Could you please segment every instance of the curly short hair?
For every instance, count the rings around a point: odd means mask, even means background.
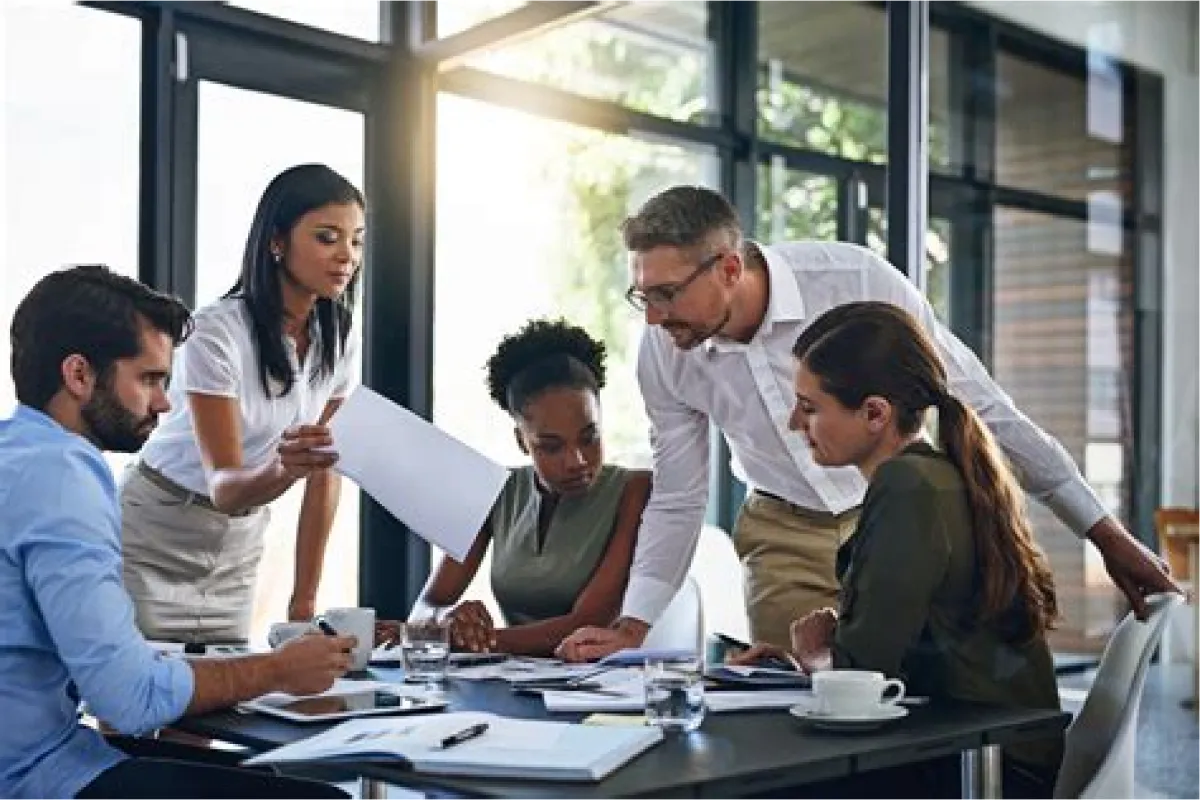
[[[519,331],[504,337],[486,365],[488,387],[491,398],[505,411],[511,414],[521,412],[530,400],[548,389],[557,388],[587,389],[597,394],[605,384],[606,346],[582,329],[561,319],[532,319]]]

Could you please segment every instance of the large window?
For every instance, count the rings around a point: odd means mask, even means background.
[[[765,138],[785,144],[860,161],[883,162],[887,159],[886,124],[886,18],[882,9],[851,2],[765,3],[758,4],[759,24],[758,112],[760,134]]]
[[[49,272],[77,263],[104,263],[122,274],[137,277],[140,24],[133,20],[73,5],[17,4],[4,8],[4,140],[3,262],[0,266],[0,318],[4,330],[0,340],[0,416],[8,417],[17,402],[9,371],[10,349],[8,330],[14,309],[36,281]],[[107,459],[118,475],[131,457],[112,453]]]
[[[340,0],[336,2],[318,2],[314,0],[232,0],[231,4],[264,14],[326,30],[372,41],[378,41],[380,37],[381,7],[379,0]]]
[[[436,4],[436,36],[443,39],[480,23],[514,10],[527,4],[519,0],[455,0],[455,2],[444,2]]]
[[[1119,228],[1097,233],[1091,223],[998,207],[994,215],[995,271],[992,311],[995,322],[993,373],[1025,413],[1058,438],[1078,463],[1085,476],[1116,516],[1128,518],[1132,460],[1132,253]],[[1091,637],[1106,634],[1114,619],[1115,595],[1099,557],[1041,506],[1032,503],[1030,509],[1039,541],[1048,552],[1057,580],[1064,619],[1055,635],[1057,645],[1067,649],[1087,648]]]
[[[623,4],[595,16],[519,43],[477,55],[468,62],[471,66],[499,74],[575,92],[585,96],[617,102],[637,110],[695,123],[714,123],[710,96],[711,46],[707,36],[707,3],[690,0]]]
[[[198,89],[197,230],[197,306],[208,304],[229,290],[238,277],[246,238],[259,198],[270,180],[282,170],[300,163],[323,162],[361,188],[364,175],[363,150],[364,123],[361,114],[202,81]],[[270,623],[284,619],[293,581],[296,532],[304,486],[300,482],[271,505],[271,518],[259,571],[251,628],[252,640],[263,641]],[[316,609],[357,604],[358,593],[359,490],[351,480],[343,480],[342,495],[329,540]],[[361,297],[355,321],[362,332]],[[249,124],[252,119],[270,124]]]
[[[838,182],[829,176],[788,169],[781,157],[775,157],[768,163],[760,166],[758,172],[758,215],[756,235],[768,243],[807,239],[837,240]]]
[[[64,261],[105,261],[211,302],[233,283],[253,205],[268,177],[294,162],[323,160],[361,185],[370,168],[374,219],[395,225],[372,242],[373,293],[368,306],[375,321],[395,319],[413,335],[386,358],[367,343],[372,380],[450,432],[504,462],[521,463],[508,420],[492,406],[484,387],[484,363],[501,337],[534,316],[563,315],[605,339],[611,354],[610,384],[603,397],[609,458],[634,466],[649,462],[649,438],[632,364],[641,322],[621,301],[629,273],[616,226],[647,196],[673,183],[704,183],[725,190],[759,240],[843,239],[885,252],[888,165],[904,166],[914,153],[888,153],[889,83],[888,62],[890,10],[908,6],[860,2],[724,3],[685,1],[600,4],[533,31],[497,24],[499,40],[434,67],[423,58],[398,58],[381,70],[380,52],[281,26],[221,24],[155,4],[6,6],[6,233],[0,305],[6,313],[37,277]],[[1162,82],[1105,56],[1118,27],[1101,23],[1087,52],[991,19],[968,4],[933,4],[929,37],[929,205],[922,284],[937,313],[989,364],[1023,409],[1065,444],[1091,483],[1135,531],[1158,489],[1145,442],[1157,440],[1157,419],[1144,405],[1157,403],[1157,283],[1162,253],[1159,154]],[[234,0],[243,9],[297,22],[337,34],[378,42],[384,16],[421,25],[422,35],[452,36],[526,5],[520,0],[406,3]],[[1037,534],[1051,551],[1067,615],[1057,645],[1093,649],[1115,619],[1106,580],[1091,550],[1036,507]],[[425,565],[416,548],[396,547],[395,526],[368,505],[363,585],[374,603],[413,595]],[[284,612],[298,497],[281,502],[264,566],[256,630]],[[358,560],[356,496],[346,492],[320,602],[353,602]],[[713,521],[730,525],[740,497],[722,458],[713,459]],[[172,33],[143,51],[137,16]],[[140,87],[139,50],[159,80]],[[139,97],[156,130],[139,131]],[[11,386],[0,380],[0,405],[12,405]],[[420,154],[435,152],[433,182]],[[430,77],[437,91],[408,91]]]
[[[434,423],[504,463],[517,464],[525,460],[513,441],[512,422],[493,404],[486,393],[484,365],[501,338],[537,315],[564,316],[606,342],[609,355],[609,384],[603,393],[604,435],[609,460],[634,467],[649,464],[648,426],[633,372],[641,320],[622,298],[630,278],[618,226],[649,195],[676,183],[711,184],[715,179],[715,159],[703,150],[610,135],[534,117],[446,94],[439,98],[436,318],[434,342]],[[488,130],[489,147],[472,147],[476,130]]]
[[[1128,196],[1131,186],[1131,156],[1126,137],[1121,74],[1098,53],[1092,60],[1097,66],[1087,74],[1073,74],[1003,52],[997,58],[996,180],[1003,185],[1088,202],[1112,203]]]

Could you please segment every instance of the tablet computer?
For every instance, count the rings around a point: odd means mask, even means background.
[[[295,722],[327,722],[365,716],[423,713],[444,710],[448,704],[446,700],[436,697],[414,696],[378,689],[347,693],[300,698],[284,694],[272,694],[242,703],[238,706],[245,710],[261,713]]]

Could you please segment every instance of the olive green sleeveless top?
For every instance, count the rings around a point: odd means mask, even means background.
[[[494,595],[509,625],[527,624],[567,614],[601,562],[614,530],[621,497],[630,474],[629,470],[616,466],[603,466],[596,481],[585,495],[559,498],[544,538],[539,547],[538,522],[543,495],[538,491],[533,467],[527,466],[511,470],[509,478],[491,512],[492,550],[491,582]]]

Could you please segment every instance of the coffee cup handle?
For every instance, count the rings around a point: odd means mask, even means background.
[[[888,679],[884,684],[880,703],[893,705],[898,703],[904,699],[906,691],[905,683],[898,679]],[[893,696],[887,696],[888,690],[895,687],[897,693]]]

